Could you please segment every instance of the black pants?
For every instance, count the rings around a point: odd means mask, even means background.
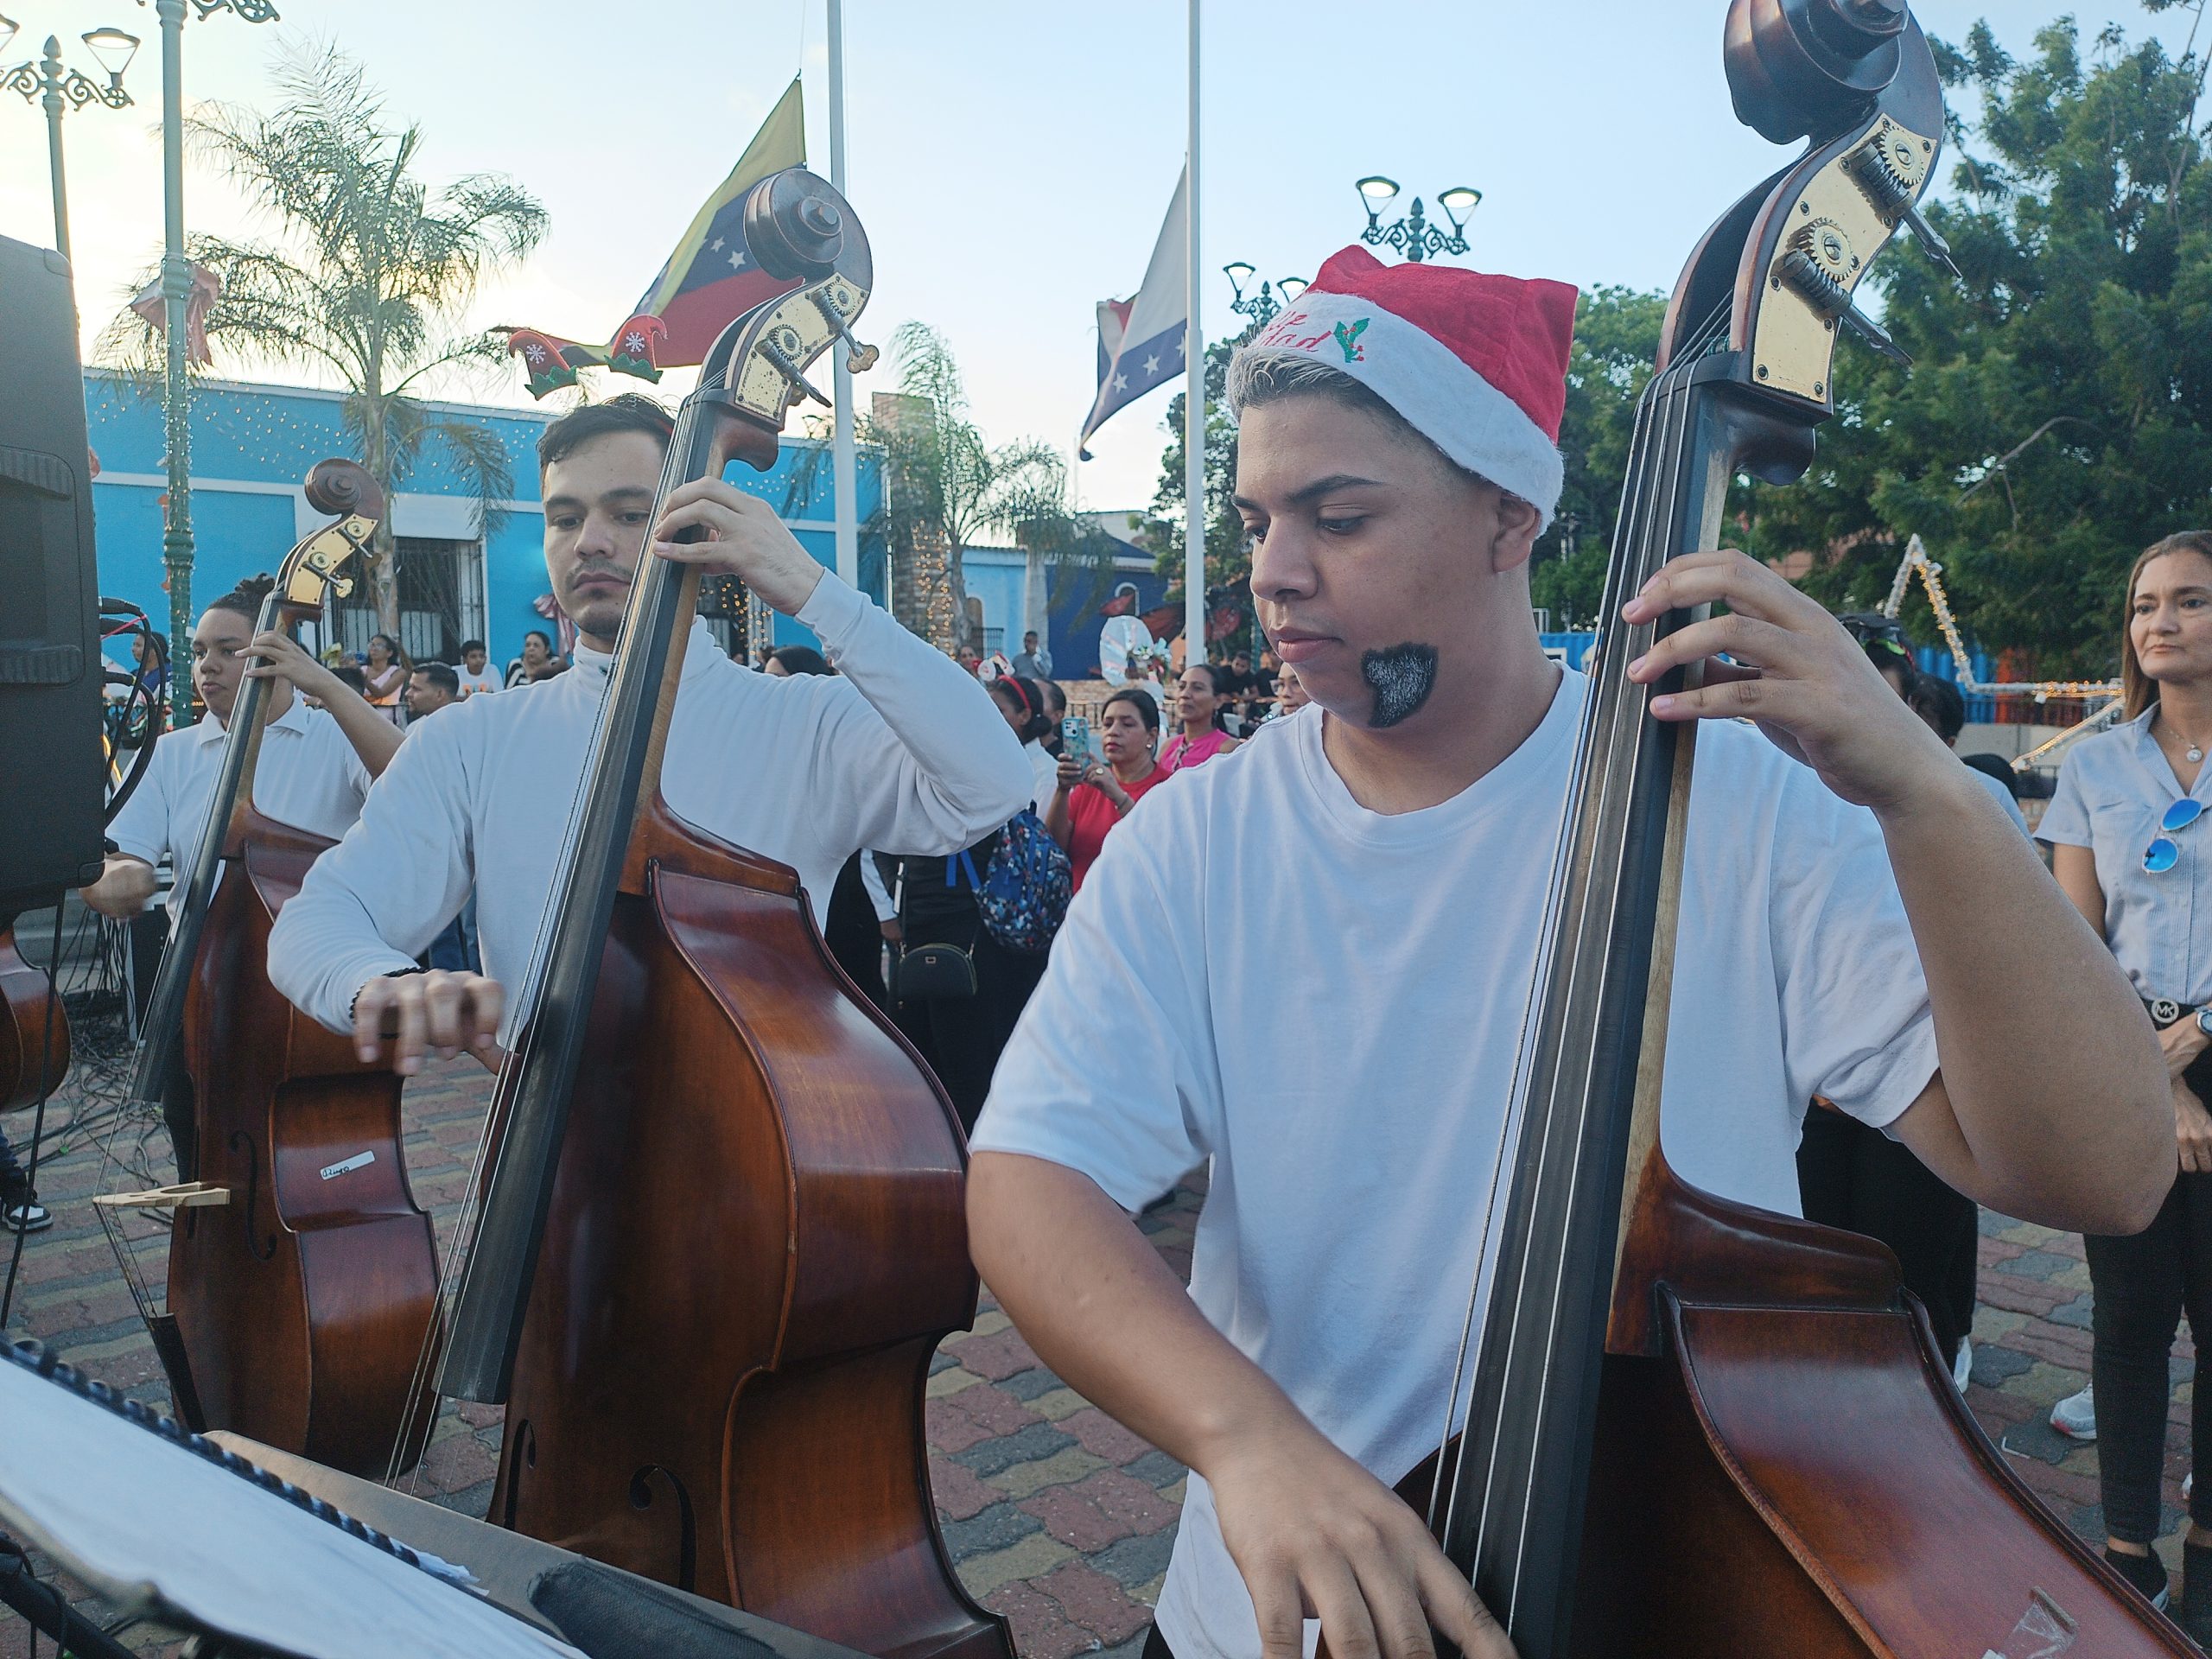
[[[2195,1485],[2190,1501],[2191,1520],[2212,1527],[2212,1174],[2179,1173],[2157,1217],[2145,1232],[2133,1236],[2084,1236],[2094,1296],[2093,1352],[2101,1491],[2107,1532],[2122,1541],[2148,1545],[2157,1537],[2171,1389],[2169,1360],[2180,1317],[2185,1310],[2198,1345],[2191,1427]]]
[[[965,1131],[973,1133],[997,1064],[1027,1004],[1040,980],[1046,957],[1016,954],[998,944],[977,923],[971,950],[978,987],[973,998],[931,999],[925,1002],[934,1066]],[[964,932],[950,941],[966,945],[969,936]],[[946,942],[924,938],[914,943]]]
[[[1970,1332],[1974,1305],[1978,1230],[1976,1205],[1929,1171],[1908,1147],[1842,1113],[1814,1105],[1808,1112],[1797,1159],[1803,1211],[1807,1219],[1877,1239],[1898,1257],[1904,1286],[1925,1305],[1938,1347],[1948,1363],[1955,1362],[1961,1343]]]

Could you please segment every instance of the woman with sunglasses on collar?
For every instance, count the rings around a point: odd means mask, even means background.
[[[2121,650],[2125,723],[2080,742],[2069,755],[2037,836],[2053,847],[2053,870],[2063,889],[2108,944],[2144,1001],[2172,1075],[2177,1147],[2176,1183],[2150,1229],[2135,1236],[2088,1236],[2085,1241],[2094,1301],[2092,1376],[2108,1560],[2158,1605],[2166,1604],[2166,1572],[2151,1548],[2158,1532],[2169,1395],[2169,1354],[2184,1309],[2198,1343],[2192,1422],[2193,1494],[2185,1541],[2182,1625],[2200,1643],[2212,1639],[2212,823],[2202,823],[2212,785],[2205,759],[2212,739],[2212,532],[2184,532],[2161,540],[2139,556],[2130,574]]]

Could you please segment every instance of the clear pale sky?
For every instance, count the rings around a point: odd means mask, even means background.
[[[1306,276],[1364,224],[1351,181],[1380,171],[1425,199],[1460,182],[1484,191],[1465,264],[1580,283],[1666,288],[1704,226],[1782,157],[1732,118],[1719,57],[1722,0],[1372,0],[1351,9],[1306,0],[1205,0],[1202,213],[1208,337],[1233,332],[1225,262],[1247,259],[1265,276]],[[1185,10],[1174,0],[847,0],[849,191],[873,237],[880,285],[861,333],[879,339],[911,316],[944,330],[964,368],[976,415],[994,441],[1034,435],[1068,448],[1094,391],[1094,304],[1130,293],[1141,276],[1185,151]],[[276,44],[331,41],[361,60],[394,114],[424,124],[423,173],[437,183],[473,170],[512,174],[548,206],[551,234],[528,265],[488,290],[470,316],[598,340],[619,323],[795,71],[805,76],[811,164],[828,173],[823,0],[546,0],[527,8],[454,0],[281,0],[282,22],[251,27],[225,13],[185,25],[186,97],[267,105]],[[57,33],[88,73],[97,68],[76,36],[110,23],[146,41],[125,81],[137,107],[75,112],[63,121],[81,308],[87,342],[160,251],[159,48],[152,9],[121,0],[3,0],[22,29],[4,56],[12,64]],[[1084,506],[1144,506],[1153,494],[1168,391],[1116,416],[1077,476]],[[9,99],[0,109],[0,234],[51,242],[43,124],[35,108]],[[1980,16],[2018,54],[2067,0],[1922,0],[1929,31],[1955,41]],[[198,165],[187,173],[191,223],[236,235],[252,223],[235,191]],[[2147,17],[2132,0],[2081,0],[2084,38],[2109,19],[2181,45],[2187,15]],[[514,373],[440,391],[493,402],[527,402]],[[887,389],[887,367],[858,383]]]

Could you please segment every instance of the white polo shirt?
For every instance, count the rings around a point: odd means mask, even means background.
[[[999,1068],[971,1145],[1047,1160],[1086,1173],[1123,1207],[1136,1210],[1201,1162],[1211,1171],[1194,1246],[1191,1296],[1211,1323],[1278,1383],[1324,1434],[1388,1483],[1434,1450],[1470,1294],[1484,1255],[1482,1192],[1498,1152],[1586,683],[1570,671],[1540,726],[1510,757],[1455,798],[1426,810],[1385,817],[1359,805],[1325,757],[1319,705],[1266,725],[1235,753],[1173,777],[1143,798],[1091,868]],[[1700,1188],[1789,1214],[1800,1208],[1794,1155],[1808,1099],[1816,1091],[1877,1127],[1904,1111],[1937,1069],[1934,1030],[1920,965],[1877,823],[1745,724],[1707,722],[1699,729],[1662,1119],[1662,1144],[1675,1169]],[[1222,1539],[1206,1483],[1194,1471],[1157,1618],[1179,1659],[1256,1659],[1261,1647],[1248,1593]]]
[[[276,822],[334,840],[342,836],[358,817],[372,782],[366,769],[333,717],[295,696],[285,712],[265,728],[252,791],[254,807]],[[192,726],[161,735],[144,778],[107,830],[121,852],[154,865],[168,856],[178,876],[168,899],[172,912],[181,903],[221,762],[226,727],[210,716]]]

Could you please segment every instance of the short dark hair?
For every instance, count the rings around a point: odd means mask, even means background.
[[[233,589],[211,601],[205,608],[209,611],[220,610],[240,615],[251,622],[257,620],[262,604],[275,585],[275,577],[264,573],[242,579]]]
[[[464,659],[471,652],[483,652],[488,653],[488,648],[485,641],[479,639],[470,639],[461,642],[461,653]]]
[[[1914,683],[1911,702],[1914,711],[1923,715],[1947,743],[1955,742],[1966,722],[1965,700],[1955,683],[1931,674],[1920,674]]]
[[[1039,638],[1038,632],[1033,630],[1025,631],[1023,637],[1025,642]]]
[[[548,425],[536,445],[540,473],[587,443],[605,436],[637,432],[650,436],[664,453],[671,439],[675,422],[665,409],[652,399],[635,392],[625,392],[603,402],[582,404]]]
[[[366,687],[365,677],[359,666],[350,663],[341,663],[333,669],[334,677],[356,692],[365,694]]]
[[[779,664],[788,676],[830,676],[834,671],[824,656],[814,648],[799,645],[778,647],[768,653],[768,659]]]
[[[440,688],[449,696],[458,696],[460,690],[459,676],[454,667],[440,661],[428,661],[415,664],[411,673],[423,677],[429,684]]]
[[[525,644],[531,639],[537,639],[543,644],[549,654],[552,652],[553,642],[550,635],[544,630],[533,628],[526,631],[524,637]]]
[[[1114,692],[1106,698],[1101,707],[1101,716],[1116,702],[1127,702],[1136,709],[1143,723],[1150,732],[1156,734],[1161,728],[1160,708],[1149,694],[1131,686]]]

